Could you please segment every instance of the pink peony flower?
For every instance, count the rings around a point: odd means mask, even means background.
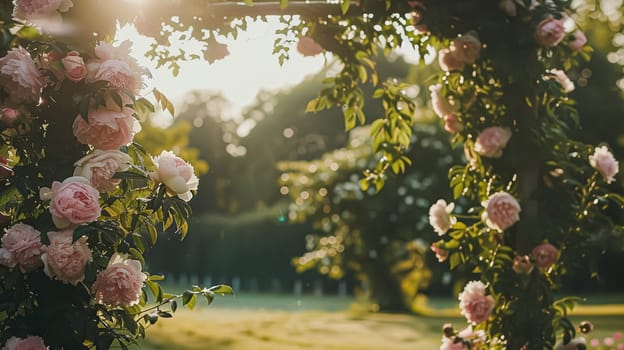
[[[199,181],[194,172],[193,166],[177,156],[172,151],[162,151],[160,155],[153,158],[157,170],[148,174],[155,182],[164,184],[167,188],[167,193],[172,196],[176,195],[181,199],[185,201],[189,201],[193,195],[191,191],[197,191]]]
[[[621,340],[623,337],[623,333],[618,331],[613,334],[613,339],[617,341]]]
[[[515,17],[516,15],[516,5],[514,1],[515,0],[501,0],[499,3],[499,9],[508,16],[511,17]]]
[[[120,182],[120,179],[113,179],[115,173],[127,170],[131,162],[131,158],[127,154],[117,150],[110,150],[106,151],[100,150],[95,150],[94,152],[78,160],[75,164],[74,176],[81,176],[88,179],[93,186],[100,192],[108,192],[114,190]]]
[[[310,37],[304,36],[299,38],[297,45],[297,51],[305,57],[312,56],[316,56],[324,51],[323,47],[320,45],[313,39]]]
[[[72,243],[73,230],[67,230],[58,232],[49,232],[48,237],[50,241],[47,251],[41,257],[44,264],[44,272],[48,277],[59,280],[66,284],[76,285],[84,279],[85,267],[87,263],[93,261],[91,251],[87,244],[87,237],[84,236]]]
[[[594,154],[589,156],[590,165],[600,173],[607,184],[611,183],[615,180],[614,176],[619,172],[619,164],[611,153],[605,145],[600,147],[596,147]]]
[[[4,126],[8,127],[12,127],[20,114],[18,110],[11,108],[2,108],[0,111],[0,121]]]
[[[543,47],[553,47],[559,44],[564,37],[565,36],[564,21],[563,19],[556,19],[550,15],[539,23],[536,29],[535,37],[538,44]]]
[[[495,305],[493,297],[489,295],[485,296],[485,285],[479,281],[472,281],[467,283],[462,293],[459,294],[460,307],[462,315],[464,315],[468,321],[477,324],[482,322],[488,319]]]
[[[119,46],[114,46],[109,43],[101,42],[95,48],[95,53],[98,58],[87,61],[87,82],[100,81],[107,81],[112,88],[122,89],[126,89],[137,95],[143,85],[143,76],[146,72],[130,54],[131,42],[127,40],[122,42]]]
[[[555,345],[554,350],[577,350],[579,349],[579,345],[583,345],[586,349],[587,342],[586,344],[586,339],[583,337],[578,337],[573,339],[567,344],[559,343]]]
[[[430,247],[430,248],[434,253],[437,259],[440,263],[444,262],[448,257],[449,252],[439,247],[438,243],[432,243]]]
[[[2,349],[3,350],[43,350],[47,349],[44,343],[43,339],[37,336],[28,336],[25,338],[21,338],[13,337],[9,338]]]
[[[87,75],[86,66],[82,58],[78,52],[74,51],[70,51],[61,61],[65,70],[66,77],[70,80],[76,82],[83,80]]]
[[[88,179],[80,176],[74,176],[66,179],[61,183],[57,181],[53,183],[51,188],[41,188],[40,193],[41,199],[45,200],[50,199],[50,211],[53,221],[57,228],[64,229],[72,226],[95,221],[101,215],[101,208],[99,204],[99,193],[90,183]]]
[[[142,287],[146,277],[141,271],[141,265],[139,261],[128,259],[116,253],[112,258],[107,268],[99,273],[93,286],[94,295],[98,302],[114,306],[130,306],[138,303]]]
[[[551,69],[546,72],[550,74],[544,78],[547,80],[553,79],[561,86],[565,93],[573,92],[575,88],[574,84],[565,73],[564,71],[557,69]]]
[[[464,345],[460,338],[457,342],[456,341],[455,343],[456,337],[451,337],[443,336],[442,339],[442,343],[440,347],[440,350],[460,350],[464,349]]]
[[[512,131],[506,127],[488,127],[481,132],[477,138],[474,147],[475,152],[485,157],[492,158],[499,158],[503,155],[503,150],[506,146],[512,135]]]
[[[101,106],[96,109],[89,109],[88,122],[79,114],[73,122],[73,132],[80,143],[89,144],[98,149],[107,150],[117,150],[122,146],[131,142],[135,134],[140,131],[141,127],[137,120],[133,116],[134,110],[128,107],[123,107],[120,111],[117,106],[110,108]]]
[[[573,33],[573,38],[568,44],[570,48],[574,51],[579,51],[584,47],[587,42],[587,39],[585,35],[581,30],[578,30]]]
[[[459,120],[455,114],[449,114],[444,116],[444,123],[445,121],[444,128],[445,130],[451,133],[457,133],[463,131],[464,127],[460,120]]]
[[[479,39],[475,35],[468,33],[458,38],[454,39],[451,45],[451,51],[453,55],[457,61],[462,62],[466,64],[472,64],[480,57],[481,43]]]
[[[440,66],[442,70],[447,72],[450,71],[455,71],[453,70],[460,71],[464,69],[465,63],[457,59],[456,55],[448,49],[441,49],[438,54],[438,61]]]
[[[44,78],[32,59],[30,55],[24,48],[20,46],[9,51],[6,56],[0,58],[0,85],[8,96],[7,100],[3,102],[9,105],[16,107],[22,104],[27,103],[38,102],[44,82]]]
[[[485,209],[482,215],[482,219],[486,224],[487,226],[500,232],[504,231],[519,221],[519,214],[521,210],[519,203],[513,196],[508,193],[500,191],[490,196],[482,205]]]
[[[224,59],[226,57],[230,55],[227,45],[218,42],[214,42],[207,46],[204,52],[204,57],[206,61],[210,64],[218,60]]]
[[[434,112],[441,118],[447,115],[456,113],[458,108],[450,103],[448,99],[441,94],[442,84],[438,83],[429,87],[431,94],[431,101]]]
[[[457,220],[451,214],[454,208],[454,203],[447,204],[445,200],[440,199],[430,207],[429,212],[429,222],[430,224],[438,234],[440,236],[444,235],[448,230]]]
[[[49,17],[57,15],[57,11],[66,12],[73,6],[72,0],[13,0],[14,7],[13,17],[24,20],[29,20]]]
[[[13,268],[17,265],[22,273],[34,271],[41,265],[41,261],[40,256],[46,251],[46,247],[41,243],[40,236],[40,232],[33,228],[32,226],[20,223],[6,229],[6,233],[1,237],[2,247],[0,250],[0,264]]]
[[[548,243],[544,243],[537,246],[533,249],[532,254],[536,261],[536,265],[541,269],[546,270],[550,268],[557,261],[557,257],[558,251],[556,247]]]
[[[534,267],[532,262],[531,261],[529,256],[525,255],[523,256],[517,256],[514,258],[512,267],[513,271],[517,274],[524,275],[528,275],[532,272]]]

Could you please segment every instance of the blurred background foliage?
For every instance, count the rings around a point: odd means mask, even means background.
[[[201,172],[201,190],[193,203],[194,215],[190,225],[191,235],[183,242],[166,233],[160,238],[166,241],[150,254],[150,270],[176,276],[195,276],[199,283],[210,274],[213,283],[230,283],[237,278],[240,290],[290,292],[297,288],[295,280],[303,280],[303,291],[309,291],[319,274],[328,278],[323,282],[329,290],[337,286],[328,279],[342,279],[356,292],[369,298],[381,309],[426,312],[425,295],[448,295],[470,277],[470,270],[456,275],[452,281],[445,264],[438,264],[428,246],[437,239],[427,220],[429,206],[437,198],[448,197],[447,176],[448,166],[463,157],[462,150],[453,150],[441,122],[430,111],[427,79],[433,75],[438,65],[410,66],[399,57],[379,58],[376,62],[381,81],[394,77],[407,80],[411,85],[407,93],[416,100],[417,121],[408,155],[413,162],[404,175],[389,178],[382,192],[360,191],[361,172],[377,161],[367,145],[367,131],[358,128],[345,135],[342,113],[336,109],[306,115],[305,104],[316,96],[322,85],[322,79],[336,73],[336,65],[330,62],[324,70],[288,90],[276,92],[260,92],[255,103],[245,109],[239,119],[222,119],[229,101],[211,91],[193,91],[171,126],[165,130],[148,124],[137,142],[142,143],[154,154],[165,148],[175,149]],[[617,159],[624,160],[624,45],[622,1],[596,1],[578,2],[587,19],[581,24],[595,50],[591,60],[573,79],[577,87],[572,96],[578,103],[583,128],[577,136],[585,142],[609,142]],[[621,241],[604,247],[596,276],[578,274],[567,278],[566,289],[576,292],[624,292],[624,283],[618,269],[624,262]],[[367,99],[365,115],[377,118],[383,111],[377,100]],[[372,96],[372,86],[365,86],[365,96]],[[613,216],[614,221],[623,222],[624,218]],[[621,182],[617,191],[623,193]]]

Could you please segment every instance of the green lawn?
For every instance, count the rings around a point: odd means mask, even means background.
[[[466,326],[465,320],[456,316],[442,317],[422,317],[402,314],[364,313],[361,307],[354,307],[350,298],[249,294],[241,294],[234,297],[219,297],[211,307],[201,306],[192,311],[184,309],[178,311],[173,319],[160,319],[148,332],[148,341],[141,343],[143,349],[151,349],[270,350],[370,350],[389,349],[394,350],[439,349],[442,324],[450,321],[458,328]],[[606,307],[595,309],[601,311],[601,316],[573,316],[574,323],[587,319],[593,322],[597,329],[588,338],[610,336],[614,331],[624,331],[624,313],[621,308]],[[618,296],[601,298],[591,298],[595,304],[612,303],[624,299]],[[454,300],[433,300],[432,305],[453,306]]]

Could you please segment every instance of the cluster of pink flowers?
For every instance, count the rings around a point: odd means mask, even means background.
[[[474,64],[480,56],[481,47],[482,45],[478,37],[473,33],[469,33],[453,40],[449,48],[440,50],[439,55],[439,65],[444,71],[463,70],[466,65]]]
[[[601,340],[596,338],[590,340],[589,344],[592,348],[599,349],[622,350],[624,350],[624,342],[622,342],[623,336],[622,332],[616,332],[612,335],[607,337]]]

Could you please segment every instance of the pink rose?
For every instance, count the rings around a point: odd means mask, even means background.
[[[70,51],[61,61],[65,70],[66,75],[68,79],[75,82],[79,82],[85,78],[87,74],[86,66],[82,58],[77,51]]]
[[[15,6],[13,14],[14,17],[19,19],[28,20],[49,17],[57,14],[57,11],[66,12],[73,6],[72,0],[12,0]]]
[[[449,252],[439,247],[438,243],[432,243],[430,247],[430,248],[434,253],[437,259],[440,263],[444,262],[448,257]]]
[[[167,189],[167,193],[171,196],[176,196],[185,201],[189,201],[193,195],[191,191],[197,191],[199,181],[194,172],[193,166],[177,156],[172,151],[162,151],[160,155],[153,158],[154,163],[156,166],[156,171],[149,173],[150,177],[157,183],[163,183]]]
[[[442,338],[442,343],[440,346],[440,350],[462,350],[464,349],[464,345],[460,338],[453,337],[455,336],[450,337],[444,336]],[[456,341],[457,338],[457,342]]]
[[[474,147],[475,152],[485,157],[492,158],[499,158],[503,155],[503,150],[506,146],[512,135],[512,131],[506,127],[488,127],[481,132],[477,138]]]
[[[100,192],[108,192],[115,189],[121,180],[112,178],[116,173],[127,170],[131,162],[131,158],[127,154],[117,150],[110,150],[106,151],[100,150],[95,150],[94,152],[78,160],[75,164],[74,176],[81,176],[88,179],[93,186]]]
[[[319,54],[323,52],[324,50],[322,46],[318,44],[315,40],[306,36],[304,36],[299,38],[297,45],[297,51],[302,55],[306,57],[309,56],[314,56]]]
[[[43,339],[37,336],[27,336],[25,339],[14,337],[9,338],[2,349],[3,350],[46,350],[47,348],[44,343]]]
[[[111,88],[126,89],[137,95],[143,85],[143,77],[145,70],[141,68],[136,60],[130,54],[131,42],[126,40],[118,46],[103,42],[99,43],[95,49],[95,53],[98,59],[92,59],[87,62],[87,82],[100,81],[105,81],[109,82]]]
[[[563,19],[556,19],[550,15],[539,23],[536,29],[535,37],[538,44],[543,47],[553,47],[560,43],[565,36],[564,21]]]
[[[218,60],[224,59],[226,57],[230,55],[227,45],[220,43],[215,41],[207,46],[204,52],[204,59],[210,64]]]
[[[485,333],[485,331],[481,330],[474,331],[472,325],[470,325],[464,329],[457,334],[457,336],[461,338],[465,341],[469,341],[472,345],[486,341],[487,337]]]
[[[525,255],[523,256],[517,256],[514,258],[512,267],[513,271],[517,274],[524,275],[528,275],[532,272],[534,268],[529,256]]]
[[[84,236],[72,243],[73,230],[66,230],[58,232],[48,232],[48,237],[50,241],[47,252],[42,255],[41,258],[44,264],[44,272],[47,276],[61,281],[66,284],[76,285],[84,279],[84,274],[86,263],[93,261],[91,251],[87,244],[87,237]]]
[[[32,226],[20,223],[6,229],[6,233],[1,237],[2,247],[0,250],[0,264],[13,268],[18,265],[21,272],[25,273],[36,270],[41,264],[40,256],[44,253],[46,249],[41,242],[40,237],[40,232],[33,228]]]
[[[442,119],[445,115],[456,113],[458,109],[456,106],[452,105],[446,97],[441,94],[442,84],[439,83],[429,87],[431,94],[431,101],[434,112]]]
[[[93,286],[94,295],[98,302],[114,306],[131,306],[138,303],[142,287],[146,277],[141,271],[141,265],[138,261],[125,258],[116,253],[112,258],[107,268],[99,273]]]
[[[623,337],[623,333],[618,331],[613,334],[613,339],[617,341],[621,340]]]
[[[6,103],[13,106],[18,106],[24,103],[38,103],[42,88],[44,85],[44,78],[32,59],[30,55],[24,48],[20,46],[9,51],[6,56],[0,58],[0,85],[8,96]]]
[[[559,343],[555,345],[554,350],[577,350],[579,349],[579,345],[583,345],[585,349],[587,345],[586,340],[584,337],[578,337],[573,339],[567,344]]]
[[[131,142],[135,134],[141,130],[140,125],[137,120],[133,117],[134,110],[128,107],[123,107],[120,111],[117,106],[110,108],[101,106],[96,109],[89,109],[88,122],[79,114],[73,122],[73,132],[80,143],[89,144],[98,149],[107,150],[117,150],[122,146]]]
[[[486,224],[487,226],[500,232],[504,231],[519,221],[519,214],[521,210],[519,203],[513,196],[508,193],[500,191],[490,196],[482,205],[485,209],[482,215],[482,219]]]
[[[532,254],[536,261],[536,266],[542,270],[546,270],[550,268],[557,261],[557,257],[558,251],[556,247],[548,243],[544,243],[537,246],[533,249]]]
[[[600,173],[607,184],[611,183],[615,180],[614,176],[619,172],[619,164],[611,153],[605,145],[600,147],[596,147],[594,154],[589,156],[590,165]]]
[[[455,71],[453,70],[460,71],[464,69],[465,63],[457,59],[456,55],[448,49],[443,49],[439,51],[438,61],[442,70],[447,72],[450,71]]]
[[[462,62],[468,64],[473,64],[480,57],[481,43],[479,39],[475,35],[468,33],[458,38],[454,39],[451,45],[451,51],[457,61]]]
[[[488,319],[495,305],[494,299],[489,295],[485,296],[485,285],[479,281],[472,281],[467,283],[462,293],[459,294],[460,307],[462,315],[464,315],[468,321],[477,324],[483,322]]]
[[[516,5],[514,1],[515,0],[501,0],[499,3],[499,9],[508,16],[511,17],[515,17],[516,15]]]
[[[51,200],[49,209],[54,223],[56,227],[62,229],[81,224],[95,221],[101,215],[101,208],[99,204],[99,193],[90,183],[88,179],[80,176],[75,176],[65,179],[62,183],[55,181],[50,189],[45,187],[41,189],[40,194],[43,200],[49,199]]]
[[[2,108],[0,111],[1,112],[0,117],[0,121],[4,126],[9,127],[13,127],[15,122],[20,114],[18,110],[11,108]]]
[[[59,51],[54,50],[42,54],[39,58],[41,68],[49,71],[55,76],[58,81],[62,81],[65,77],[65,70],[61,61],[63,57]]]
[[[574,84],[565,73],[564,71],[557,69],[552,69],[547,71],[549,75],[545,77],[545,80],[554,79],[562,88],[565,93],[569,93],[575,90]]]
[[[576,30],[573,34],[573,39],[568,43],[569,47],[574,51],[579,51],[584,47],[587,42],[587,39],[584,33],[580,30]]]
[[[454,203],[447,204],[445,200],[440,199],[430,207],[429,212],[429,222],[430,224],[438,234],[440,236],[444,235],[452,225],[456,223],[456,218],[451,215],[454,208]]]
[[[449,114],[444,116],[444,129],[447,131],[451,133],[457,133],[463,131],[464,127],[460,120],[457,118],[456,114]]]

